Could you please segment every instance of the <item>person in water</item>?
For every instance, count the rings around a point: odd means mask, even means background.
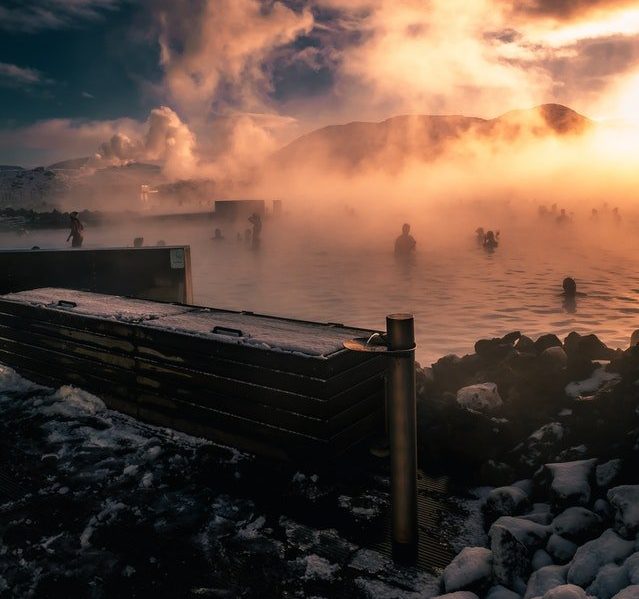
[[[557,216],[556,221],[559,224],[565,224],[569,222],[570,222],[570,218],[566,213],[565,209],[561,209],[559,216]]]
[[[575,313],[577,308],[577,297],[585,297],[585,293],[578,292],[575,280],[571,277],[565,277],[562,283],[563,292],[559,295],[563,298],[563,308],[570,313]]]
[[[410,225],[406,223],[402,227],[402,233],[395,241],[394,250],[395,256],[406,257],[414,254],[416,246],[416,241],[410,234]]]
[[[262,223],[260,215],[254,212],[249,218],[249,222],[253,225],[252,236],[252,240],[251,249],[255,250],[259,249],[260,245],[261,237]]]
[[[133,246],[135,248],[139,248],[143,247],[144,239],[143,237],[136,237],[135,239],[134,237]]]
[[[70,213],[71,229],[67,241],[67,243],[70,239],[72,243],[72,247],[81,247],[83,242],[83,237],[82,233],[84,228],[78,217],[78,211],[74,211]]]
[[[224,235],[223,237],[221,229],[217,228],[216,228],[214,232],[214,236],[213,239],[217,241],[221,241],[224,240]]]
[[[484,249],[490,251],[494,251],[498,247],[499,243],[499,232],[495,233],[490,230],[486,233],[483,245]]]
[[[475,232],[476,234],[476,240],[478,245],[483,246],[485,239],[486,236],[483,227],[478,227]]]

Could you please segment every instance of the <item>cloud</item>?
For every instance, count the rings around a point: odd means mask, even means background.
[[[11,31],[35,32],[52,29],[62,29],[75,26],[87,21],[95,21],[101,19],[105,12],[116,10],[123,0],[6,0],[0,7],[0,29]]]
[[[21,67],[13,64],[0,62],[0,86],[5,87],[30,87],[39,85],[52,83],[52,80],[45,78],[40,71],[32,68]]]
[[[594,13],[601,13],[636,6],[636,0],[513,0],[504,0],[502,4],[509,5],[513,13],[529,17],[549,17],[560,20],[580,20]]]

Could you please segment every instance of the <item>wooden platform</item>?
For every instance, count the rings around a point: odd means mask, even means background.
[[[97,394],[111,407],[150,423],[167,426],[260,454],[293,460],[332,459],[379,430],[383,424],[384,358],[344,351],[342,341],[374,332],[332,324],[315,323],[185,305],[154,302],[55,288],[45,288],[0,296],[0,360],[33,380],[51,385],[74,384]]]

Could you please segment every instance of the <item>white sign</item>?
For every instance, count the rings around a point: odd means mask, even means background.
[[[185,266],[184,251],[183,249],[170,249],[170,263],[172,269],[184,269]]]

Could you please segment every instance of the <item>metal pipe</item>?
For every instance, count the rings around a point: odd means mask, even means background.
[[[418,532],[417,503],[417,462],[416,439],[416,419],[414,337],[414,317],[410,314],[393,314],[386,317],[388,350],[401,353],[390,354],[388,374],[389,379],[387,404],[390,444],[391,482],[392,536],[394,543],[404,547],[417,544]]]

